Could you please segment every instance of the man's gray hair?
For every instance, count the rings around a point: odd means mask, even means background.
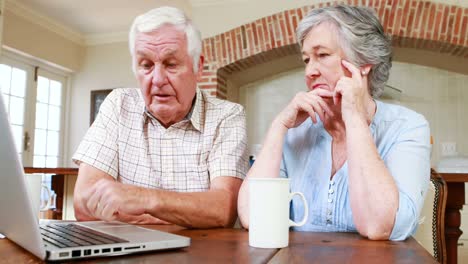
[[[197,73],[199,60],[202,46],[202,41],[200,32],[189,18],[179,9],[172,7],[165,6],[163,7],[155,8],[135,18],[131,27],[129,34],[129,47],[132,58],[132,68],[135,74],[136,72],[136,65],[134,57],[135,55],[135,40],[138,33],[144,33],[153,31],[165,25],[173,25],[178,29],[185,33],[187,41],[187,48],[188,54],[192,57],[194,73]]]
[[[336,26],[341,47],[346,55],[348,60],[355,65],[360,66],[371,63],[372,67],[369,73],[369,86],[370,92],[373,97],[378,98],[383,92],[385,84],[389,77],[389,72],[392,65],[392,50],[390,38],[385,34],[382,26],[377,17],[372,9],[364,7],[358,7],[342,5],[327,7],[312,10],[302,19],[297,28],[296,32],[296,36],[301,48],[306,37],[312,28],[322,23],[330,23]]]

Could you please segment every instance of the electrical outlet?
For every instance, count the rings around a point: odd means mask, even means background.
[[[442,143],[441,144],[441,152],[442,156],[453,156],[457,155],[456,147],[456,143],[454,142],[444,142]]]

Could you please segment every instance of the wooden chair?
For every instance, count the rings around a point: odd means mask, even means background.
[[[444,180],[435,170],[431,169],[431,177],[429,189],[426,197],[424,206],[421,213],[422,221],[415,235],[414,236],[418,242],[430,252],[439,263],[446,263],[447,259],[446,252],[444,221],[445,210],[447,197],[447,186]]]

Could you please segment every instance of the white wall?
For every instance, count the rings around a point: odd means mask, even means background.
[[[21,16],[19,16],[5,8],[4,16],[3,41],[3,45],[7,46],[14,49],[31,56],[42,61],[46,61],[64,68],[70,71],[79,70],[85,47],[75,43],[59,35],[40,25],[35,24]]]
[[[441,157],[441,143],[446,142],[456,142],[460,153],[468,155],[468,140],[465,135],[468,128],[468,109],[467,105],[468,101],[468,92],[466,85],[468,82],[468,75],[459,74],[438,69],[416,65],[403,63],[394,63],[390,77],[389,84],[403,91],[400,103],[421,113],[428,119],[431,127],[431,131],[434,141],[432,157],[433,166]]]
[[[76,73],[72,83],[71,100],[70,111],[68,121],[70,130],[68,158],[71,157],[89,126],[90,98],[90,91],[95,90],[108,89],[120,87],[137,87],[135,78],[131,69],[131,58],[128,49],[127,43],[116,43],[114,44],[101,45],[88,47],[83,62],[82,70]],[[67,165],[72,165],[70,158]]]
[[[447,141],[456,142],[459,152],[468,155],[468,140],[465,135],[468,128],[468,90],[465,85],[468,81],[468,75],[464,75],[433,68],[411,64],[394,62],[388,84],[403,91],[398,103],[408,107],[424,115],[431,125],[431,133],[434,139],[432,158],[433,166],[440,159],[440,144]],[[246,109],[249,141],[249,145],[261,143],[270,123],[274,117],[292,98],[297,91],[306,90],[302,68],[296,69],[242,86],[239,93],[240,103],[244,105]]]
[[[282,1],[260,0],[251,1],[251,0],[230,0],[226,1],[219,1],[219,3],[208,6],[206,5],[194,6],[192,12],[193,20],[200,29],[202,33],[203,38],[207,38],[221,33],[263,17],[287,10],[322,2],[327,2],[329,1],[317,0],[302,0]]]
[[[304,70],[301,68],[296,69],[248,84],[239,88],[239,103],[245,107],[247,118],[248,137],[250,150],[253,144],[261,144],[268,129],[275,116],[285,107],[297,92],[307,90],[304,79]]]

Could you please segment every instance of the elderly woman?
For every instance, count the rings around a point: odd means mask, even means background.
[[[388,104],[372,99],[382,94],[391,66],[391,43],[384,33],[382,26],[372,11],[362,7],[336,6],[312,10],[300,23],[296,33],[305,66],[305,77],[308,91],[297,94],[272,123],[256,161],[248,174],[247,179],[260,177],[286,177],[290,179],[291,190],[302,192],[308,201],[310,214],[307,223],[295,230],[308,231],[357,232],[373,240],[403,240],[415,232],[430,177],[430,133],[428,123],[423,116],[402,106]],[[246,179],[242,185],[239,195],[238,211],[242,225],[247,228],[249,224],[248,183]],[[301,202],[293,202],[290,212],[293,220],[301,220],[304,214]]]

